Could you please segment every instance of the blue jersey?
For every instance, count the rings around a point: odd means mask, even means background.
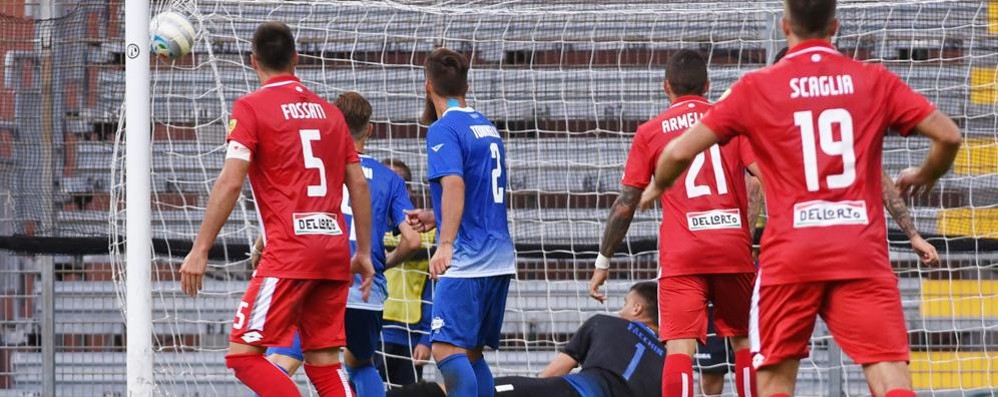
[[[372,222],[371,257],[376,272],[369,300],[364,302],[359,288],[361,279],[359,275],[354,275],[354,283],[349,293],[347,307],[356,309],[383,310],[384,301],[387,297],[387,285],[385,276],[386,258],[383,236],[388,232],[396,230],[399,224],[407,220],[404,212],[413,208],[404,180],[388,167],[369,156],[360,155],[360,163],[369,187],[372,213]],[[342,209],[350,235],[350,243],[351,255],[356,251],[356,234],[353,222],[349,194],[344,186]]]
[[[429,129],[427,137],[428,170],[433,207],[438,227],[438,243],[441,220],[442,178],[446,176],[462,176],[465,186],[465,203],[460,226],[454,245],[454,251],[451,266],[442,277],[458,277],[463,278],[515,274],[516,270],[513,244],[508,229],[505,195],[507,180],[505,149],[501,138],[495,126],[482,114],[470,108],[449,108]]]

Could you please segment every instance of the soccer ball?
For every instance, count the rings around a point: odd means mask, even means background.
[[[177,12],[167,11],[159,14],[152,18],[150,22],[151,52],[158,56],[164,56],[170,59],[177,59],[189,53],[194,43],[195,31],[194,27],[189,20]]]

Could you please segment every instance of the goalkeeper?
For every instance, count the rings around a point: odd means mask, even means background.
[[[624,305],[616,317],[605,315],[594,315],[582,325],[562,351],[557,354],[537,378],[513,376],[495,378],[495,397],[559,397],[660,396],[661,379],[665,348],[657,339],[657,284],[651,281],[634,284],[625,297]],[[434,383],[418,383],[388,392],[388,397],[441,397],[445,395],[444,386]],[[570,374],[574,368],[581,365],[581,370]]]

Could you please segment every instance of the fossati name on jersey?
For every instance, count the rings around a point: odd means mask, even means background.
[[[306,102],[297,102],[299,103],[282,104],[281,107],[283,114],[286,120],[297,119],[325,119],[326,115],[321,104]]]
[[[806,98],[845,95],[854,94],[853,78],[849,75],[831,75],[829,76],[819,76],[797,77],[790,79],[791,98]]]

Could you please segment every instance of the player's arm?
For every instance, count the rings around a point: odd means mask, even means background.
[[[543,370],[539,373],[538,377],[543,378],[563,376],[567,374],[578,365],[578,362],[573,358],[567,354],[559,352]]]
[[[747,199],[748,199],[747,212],[747,216],[749,235],[754,238],[756,226],[764,203],[764,196],[761,179],[752,175],[746,175]]]
[[[679,137],[668,144],[657,161],[652,183],[644,190],[640,202],[640,208],[645,209],[651,208],[667,188],[671,187],[675,181],[689,166],[696,155],[718,142],[718,138],[711,129],[700,121]]]
[[[903,171],[895,183],[902,195],[906,196],[922,194],[929,192],[935,183],[951,166],[960,147],[961,139],[959,127],[948,117],[940,111],[936,110],[915,126],[914,130],[920,134],[929,138],[932,142],[928,153],[921,166],[907,169]]]
[[[386,258],[386,267],[389,268],[396,266],[404,262],[421,248],[421,241],[419,233],[407,222],[403,222],[398,225],[400,235],[400,239],[396,248],[389,253]]]
[[[362,275],[362,281],[361,288],[363,299],[367,300],[375,272],[371,260],[371,243],[372,235],[370,194],[367,182],[359,163],[349,163],[346,167],[345,177],[344,181],[350,196],[350,203],[353,214],[353,225],[356,237],[356,250],[351,262],[351,270]]]
[[[620,193],[612,205],[606,227],[603,234],[596,264],[596,269],[590,283],[590,296],[601,302],[606,301],[606,296],[599,291],[600,286],[604,283],[608,275],[609,258],[612,258],[622,240],[628,231],[641,196],[641,189],[624,185]]]
[[[248,172],[249,162],[242,159],[230,158],[225,161],[222,169],[210,193],[203,220],[191,251],[185,259],[180,269],[182,291],[189,296],[196,296],[203,285],[203,277],[207,267],[208,253],[235,205],[243,187],[243,183]]]
[[[260,259],[261,259],[264,247],[263,237],[259,235],[251,247],[251,253],[250,258],[251,266],[254,270],[258,267]]]
[[[450,264],[453,253],[453,247],[460,225],[465,203],[465,184],[463,178],[457,175],[447,175],[440,178],[440,183],[442,188],[441,209],[441,223],[439,227],[439,238],[436,251],[430,261],[430,273],[432,277],[437,278],[446,271]]]
[[[912,247],[922,260],[927,264],[934,265],[938,263],[939,259],[938,254],[934,246],[925,241],[915,227],[912,220],[907,206],[897,190],[891,177],[885,172],[882,173],[882,195],[884,206],[898,225],[907,235],[911,243]]]

